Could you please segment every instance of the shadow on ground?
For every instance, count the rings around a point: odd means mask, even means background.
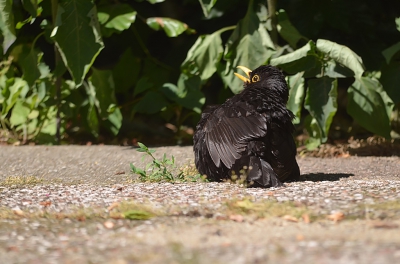
[[[351,176],[354,176],[354,174],[340,173],[308,173],[310,174],[305,174],[301,175],[300,180],[301,181],[311,181],[315,182],[324,181],[338,181],[342,178],[347,178]]]

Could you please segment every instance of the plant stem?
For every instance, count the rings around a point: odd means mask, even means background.
[[[272,28],[270,33],[271,39],[275,47],[279,46],[278,45],[278,40],[277,25],[276,8],[277,0],[267,0],[268,8],[268,13],[271,20],[271,28]]]
[[[57,76],[55,81],[56,95],[56,106],[57,110],[56,117],[56,140],[57,144],[60,144],[61,138],[60,129],[61,131],[61,119],[60,115],[61,111],[61,84],[62,78],[61,76]],[[58,8],[58,0],[51,0],[52,9],[52,13],[53,29],[55,26]],[[55,62],[56,68],[59,64],[61,60],[61,57],[56,45],[54,45],[55,58]]]

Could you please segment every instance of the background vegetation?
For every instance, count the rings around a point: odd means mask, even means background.
[[[284,71],[291,89],[288,107],[297,115],[298,134],[307,134],[305,143],[311,148],[329,140],[374,134],[389,138],[398,136],[399,128],[398,108],[400,103],[400,1],[348,0],[252,0],[248,1],[234,0],[47,0],[0,0],[1,61],[0,66],[0,140],[11,143],[15,141],[45,143],[83,143],[87,141],[132,144],[137,140],[150,144],[163,143],[179,144],[190,143],[193,130],[205,105],[219,103],[242,89],[242,84],[233,74],[239,64],[253,69],[262,64],[276,65]]]

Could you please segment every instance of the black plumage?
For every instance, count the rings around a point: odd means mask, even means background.
[[[298,180],[300,172],[296,159],[296,148],[292,134],[295,130],[292,121],[294,115],[286,106],[289,94],[287,85],[283,75],[280,70],[272,66],[261,66],[252,71],[240,66],[246,73],[249,78],[236,74],[240,78],[245,81],[243,91],[229,99],[221,105],[207,107],[203,113],[194,133],[194,143],[195,163],[199,172],[207,177],[211,181],[220,181],[231,178],[232,174],[240,175],[242,170],[247,168],[247,180],[253,187],[274,187],[281,186],[284,181]]]

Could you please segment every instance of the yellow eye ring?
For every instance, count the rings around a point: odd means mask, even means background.
[[[258,82],[260,79],[261,78],[257,75],[254,75],[252,78],[252,82]]]

